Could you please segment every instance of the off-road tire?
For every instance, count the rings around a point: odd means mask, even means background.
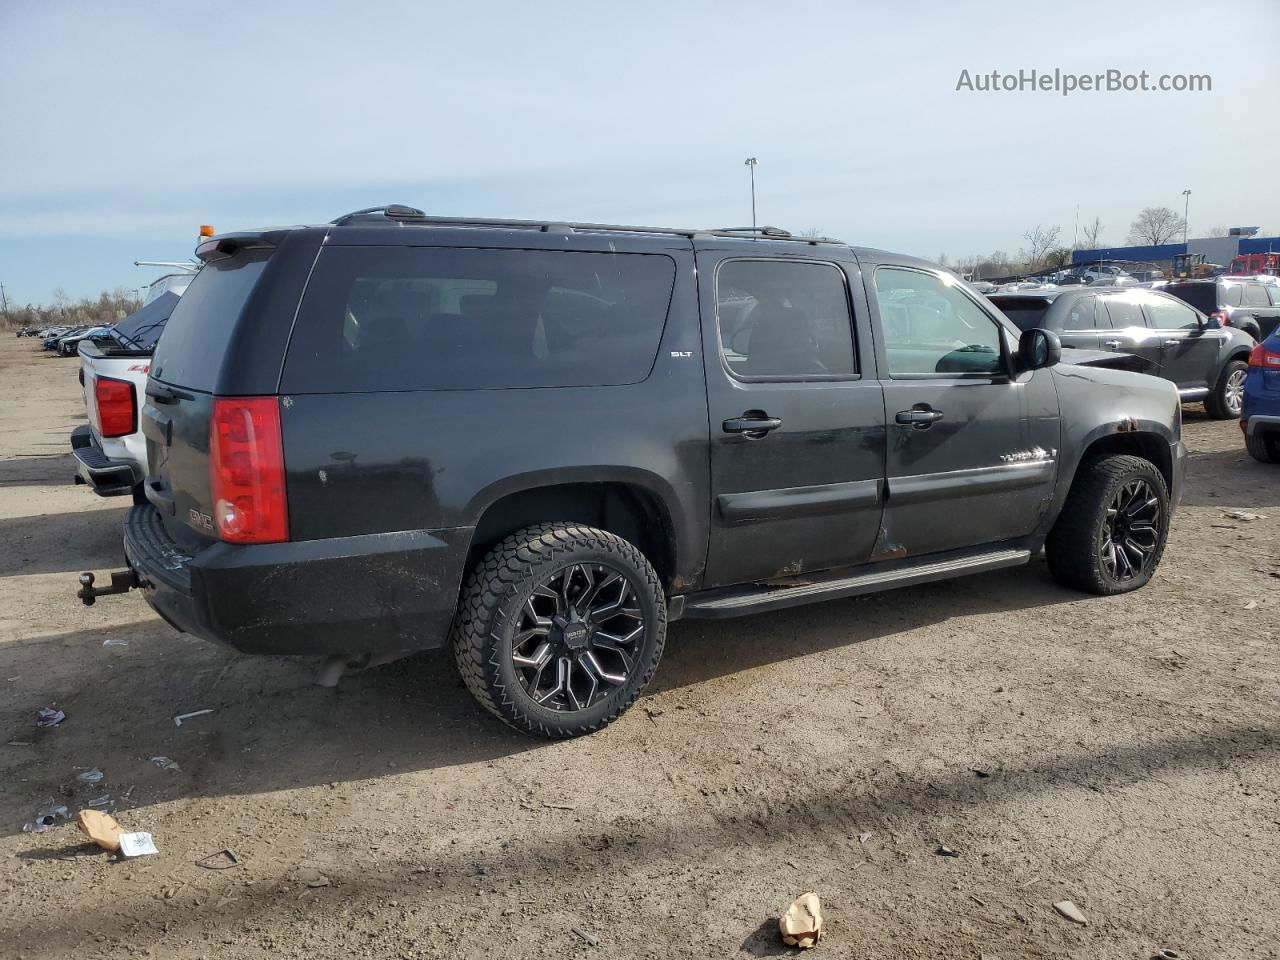
[[[552,522],[527,527],[503,539],[473,568],[463,590],[451,640],[457,667],[468,689],[481,705],[504,722],[522,732],[554,739],[571,738],[604,728],[630,707],[652,680],[665,645],[667,608],[663,588],[652,566],[636,546],[610,532],[570,522]],[[567,565],[591,563],[604,563],[626,576],[644,617],[645,632],[635,646],[637,655],[626,682],[598,702],[583,710],[554,710],[538,704],[519,681],[510,655],[514,618],[539,582]]]
[[[1255,431],[1254,433],[1245,435],[1246,449],[1252,457],[1260,462],[1272,464],[1280,463],[1280,433],[1265,433],[1261,431]]]
[[[1238,404],[1233,410],[1230,406],[1227,397],[1228,382],[1234,372],[1247,372],[1248,367],[1247,363],[1241,360],[1232,360],[1225,366],[1211,392],[1204,402],[1205,410],[1211,418],[1222,420],[1239,418],[1241,410]]]
[[[1148,583],[1159,564],[1167,539],[1169,519],[1169,493],[1164,477],[1150,461],[1131,455],[1116,455],[1094,460],[1080,467],[1063,508],[1047,539],[1046,548],[1050,571],[1059,582],[1079,590],[1100,595],[1113,595],[1138,589]],[[1134,479],[1146,480],[1159,500],[1159,518],[1155,548],[1145,568],[1133,579],[1119,580],[1109,574],[1102,560],[1101,553],[1107,509],[1122,487]]]

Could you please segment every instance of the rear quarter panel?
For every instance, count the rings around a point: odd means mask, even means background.
[[[94,399],[94,384],[98,376],[127,381],[134,385],[135,410],[139,415],[145,400],[145,390],[150,364],[150,356],[106,356],[86,341],[80,348],[80,357],[84,400],[88,422],[95,439],[101,446],[105,455],[115,460],[130,460],[138,464],[146,473],[147,456],[145,439],[141,431],[140,416],[137,430],[123,437],[103,438],[97,414],[97,406]]]

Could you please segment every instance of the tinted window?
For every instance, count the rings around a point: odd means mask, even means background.
[[[776,261],[740,260],[722,263],[716,275],[717,317],[722,354],[734,376],[797,379],[826,376],[849,376],[855,373],[849,305],[842,271],[829,264]]]
[[[1077,297],[1071,302],[1065,318],[1063,328],[1067,330],[1091,330],[1109,327],[1109,322],[1106,318],[1103,310],[1101,321],[1096,310],[1097,297]]]
[[[884,336],[890,376],[955,375],[978,374],[986,376],[1004,372],[1001,327],[952,282],[932,273],[906,269],[882,267],[875,272],[875,288]]]
[[[270,252],[254,251],[234,257],[209,263],[202,267],[173,310],[156,351],[151,373],[156,379],[202,391],[212,391],[222,357],[236,323],[266,263]]]
[[[1196,313],[1185,304],[1172,298],[1154,296],[1143,301],[1143,306],[1148,315],[1152,328],[1169,330],[1180,329],[1198,329],[1199,321]]]
[[[305,294],[287,357],[282,385],[287,392],[363,392],[446,389],[487,389],[628,384],[644,380],[653,366],[671,298],[675,263],[667,256],[550,251],[392,247],[332,247],[322,253]]]
[[[1105,301],[1112,325],[1115,329],[1122,329],[1132,327],[1143,327],[1147,325],[1137,302],[1133,299],[1120,297],[1107,297]]]
[[[990,299],[1019,329],[1024,331],[1044,326],[1045,318],[1049,304],[1048,300],[1041,298],[1009,297],[991,297]]]
[[[1244,285],[1244,305],[1249,306],[1269,306],[1270,302],[1267,297],[1267,293],[1262,284],[1256,283]]]
[[[1228,283],[1223,285],[1222,301],[1224,305],[1233,307],[1242,305],[1243,289],[1243,285],[1238,283]]]
[[[1178,298],[1190,304],[1206,314],[1214,312],[1218,307],[1218,285],[1212,281],[1207,283],[1174,283],[1164,286],[1163,292]]]

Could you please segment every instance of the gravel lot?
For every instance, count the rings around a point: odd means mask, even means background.
[[[168,629],[136,594],[84,607],[73,598],[76,572],[119,568],[122,504],[74,486],[66,436],[84,418],[75,365],[6,334],[0,341],[0,878],[0,957],[695,957],[784,955],[775,917],[800,892],[820,894],[829,928],[815,955],[867,958],[1149,957],[1162,948],[1189,958],[1280,957],[1280,579],[1280,472],[1246,457],[1238,427],[1185,409],[1191,479],[1158,578],[1142,592],[1109,600],[1072,593],[1052,583],[1044,565],[726,623],[675,623],[655,687],[617,724],[590,738],[552,745],[520,736],[480,713],[443,655],[426,655],[347,678],[336,691],[312,686],[313,663],[236,656]],[[23,834],[22,824],[53,801],[75,810],[105,792],[124,827],[153,833],[161,855],[112,863],[71,826]],[[38,730],[34,713],[46,705],[66,711],[62,725]],[[229,848],[239,863],[214,871],[196,862]],[[1051,905],[1069,898],[1090,922],[1070,924]],[[1230,520],[1228,509],[1261,512],[1266,520]],[[76,774],[97,767],[102,784],[85,787]],[[213,710],[175,727],[174,715]],[[935,855],[942,842],[961,856]]]

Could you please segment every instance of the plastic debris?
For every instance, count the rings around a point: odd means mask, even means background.
[[[87,801],[88,806],[93,807],[100,807],[109,805],[111,802],[111,797],[105,794],[91,799]]]
[[[162,769],[167,770],[180,771],[181,768],[177,762],[165,756],[155,756],[150,758],[151,762]]]
[[[821,937],[823,921],[819,897],[811,892],[802,895],[794,900],[779,920],[779,928],[783,942],[788,945],[806,949],[815,946]]]
[[[128,638],[118,637],[109,637],[103,641],[102,646],[127,646],[129,642]]]
[[[43,707],[37,713],[36,725],[40,727],[49,727],[57,725],[64,721],[66,717],[65,713],[61,710],[57,710],[47,707]]]
[[[873,835],[872,831],[865,831],[859,834],[858,838],[859,844],[864,844],[872,839]]]
[[[116,851],[121,849],[122,829],[117,821],[107,813],[95,810],[81,810],[77,815],[79,829],[90,837],[92,841],[100,847],[109,851]]]
[[[96,768],[92,768],[77,775],[77,780],[83,783],[98,783],[103,779],[104,775],[100,769]]]
[[[205,709],[180,715],[173,717],[175,726],[182,727],[183,721],[200,716],[213,713],[213,709]]]
[[[60,821],[68,819],[69,815],[66,805],[57,804],[44,809],[37,813],[33,820],[23,825],[22,830],[29,833],[42,833],[54,826]]]
[[[599,940],[593,935],[579,927],[571,927],[571,932],[587,944],[594,947],[599,945]]]
[[[943,844],[939,844],[935,851],[936,854],[943,857],[959,857],[961,854],[957,851]]]
[[[1062,916],[1070,921],[1084,926],[1088,926],[1088,920],[1076,905],[1071,901],[1065,900],[1053,903],[1054,909]]]
[[[1246,521],[1265,520],[1268,516],[1249,511],[1239,510],[1224,510],[1223,515],[1230,519],[1241,521]]]
[[[146,832],[119,833],[119,850],[125,857],[133,857],[158,854],[159,852],[155,845],[151,834]]]

